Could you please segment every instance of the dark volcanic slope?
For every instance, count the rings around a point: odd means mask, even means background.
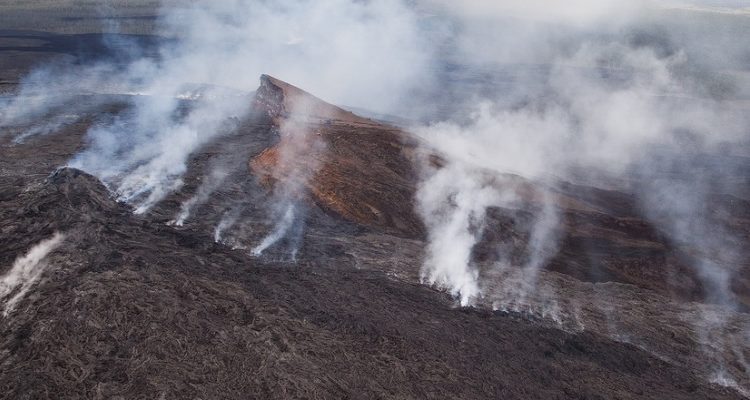
[[[734,378],[741,387],[748,387],[747,313],[717,312],[725,324],[718,328],[699,325],[711,306],[685,300],[703,300],[705,292],[689,265],[692,250],[670,242],[639,213],[635,198],[622,190],[557,182],[552,188],[561,218],[560,249],[540,276],[543,301],[559,302],[560,316],[537,313],[532,307],[516,312],[488,312],[503,301],[504,280],[492,266],[500,246],[520,263],[530,234],[514,221],[533,221],[540,209],[533,201],[518,210],[490,209],[487,229],[473,256],[488,287],[477,309],[456,308],[453,298],[417,283],[423,258],[424,229],[412,206],[418,176],[414,140],[400,129],[355,115],[274,78],[264,77],[254,106],[268,115],[254,115],[191,156],[184,185],[142,217],[115,201],[96,178],[74,169],[55,171],[85,146],[85,130],[127,106],[127,96],[79,96],[73,108],[51,111],[86,115],[48,134],[28,137],[22,144],[11,140],[29,126],[0,128],[0,294],[14,265],[27,265],[42,273],[12,310],[5,307],[18,288],[0,299],[0,398],[238,398],[338,398],[593,399],[597,398],[710,399],[740,398],[738,392],[709,383]],[[103,34],[98,11],[78,0],[0,3],[0,93],[12,91],[31,66],[52,60],[71,65],[104,58],[123,63],[128,42],[139,42],[147,53],[155,49],[156,0],[115,0],[108,3],[118,10],[119,35]],[[288,177],[278,163],[284,157],[282,125],[295,119],[294,113],[303,115],[292,127],[305,132],[313,146],[286,167],[317,172],[304,186],[311,196],[298,263],[275,261],[272,248],[264,258],[251,257],[247,252],[274,227],[269,211],[275,199],[269,188]],[[740,240],[750,239],[750,203],[741,195],[715,195],[716,215],[730,218]],[[168,226],[217,165],[228,168],[228,177],[204,204],[196,204],[184,226]],[[14,262],[56,233],[64,234],[62,244],[37,264]],[[734,264],[733,289],[741,306],[749,306],[750,267]],[[237,220],[216,245],[214,230],[228,214]],[[532,201],[538,183],[523,182]],[[43,125],[48,115],[27,123]],[[718,365],[728,375],[715,377]],[[485,86],[485,79],[472,79],[473,84]]]
[[[447,398],[732,398],[737,393],[706,383],[712,364],[679,315],[692,311],[667,302],[645,284],[645,291],[632,285],[586,286],[585,264],[576,264],[577,249],[566,244],[551,265],[564,273],[551,275],[562,291],[559,302],[579,305],[582,328],[571,332],[529,315],[457,308],[444,294],[416,284],[424,243],[385,220],[360,220],[316,198],[306,216],[307,226],[298,264],[280,263],[214,243],[213,230],[227,210],[238,209],[239,223],[228,233],[229,243],[245,249],[257,243],[272,226],[266,215],[272,194],[246,169],[246,159],[260,159],[285,139],[265,115],[252,115],[233,133],[224,136],[192,155],[185,185],[145,216],[135,216],[126,206],[115,203],[96,178],[70,169],[51,174],[83,146],[82,136],[91,120],[84,118],[56,133],[14,144],[11,136],[2,137],[0,164],[0,272],[7,273],[16,258],[58,231],[66,234],[62,246],[45,259],[41,280],[3,321],[0,339],[0,386],[8,398],[45,397],[47,392],[77,397],[254,398]],[[317,185],[333,185],[332,195],[349,200],[375,170],[374,186],[388,196],[387,180],[401,181],[407,193],[413,193],[415,181],[406,165],[409,154],[386,127],[373,122],[324,121],[312,122],[312,136],[327,143],[320,171],[353,168],[353,173],[338,173],[309,181],[311,194]],[[566,223],[567,235],[597,241],[604,250],[609,242],[643,249],[662,239],[635,217],[623,193],[560,186],[561,203],[576,220]],[[184,201],[192,197],[216,160],[235,166],[226,181],[204,205],[197,206],[183,228],[167,226]],[[475,254],[481,260],[483,249],[510,236],[522,242],[527,234],[507,223],[507,212],[534,214],[529,210],[492,210],[493,225]],[[619,322],[596,307],[603,298],[627,311]],[[409,205],[381,198],[386,213],[413,212]],[[627,259],[614,257],[638,252],[612,252],[614,263]],[[100,112],[117,112],[122,106],[116,103]],[[347,158],[371,160],[347,165]],[[633,345],[608,339],[626,337]]]
[[[0,329],[0,387],[5,398],[261,398],[652,398],[657,399],[734,398],[732,394],[709,386],[691,375],[626,344],[617,343],[589,334],[570,334],[507,315],[452,308],[450,299],[426,287],[394,281],[377,272],[333,269],[307,262],[292,266],[261,262],[213,243],[204,236],[151,223],[133,215],[127,207],[110,200],[104,187],[94,177],[66,168],[50,176],[44,183],[27,187],[17,198],[0,203],[3,254],[18,252],[57,231],[67,234],[63,245],[49,256],[43,281],[3,323]]]

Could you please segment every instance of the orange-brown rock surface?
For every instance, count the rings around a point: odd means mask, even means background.
[[[416,183],[415,159],[416,148],[414,139],[398,128],[364,118],[325,102],[300,89],[264,74],[254,104],[266,111],[279,128],[280,141],[251,160],[250,169],[262,182],[270,186],[280,180],[291,180],[305,188],[319,206],[353,222],[412,237],[422,235],[422,225],[412,206]]]

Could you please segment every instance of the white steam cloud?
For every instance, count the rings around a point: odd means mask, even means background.
[[[520,305],[537,287],[538,276],[556,251],[560,218],[555,183],[603,176],[599,183],[635,191],[645,215],[676,244],[696,252],[694,267],[707,292],[707,300],[730,307],[737,301],[729,286],[733,275],[747,261],[742,240],[722,217],[712,213],[710,193],[743,196],[734,177],[743,175],[729,162],[718,166],[699,162],[705,154],[749,156],[750,52],[743,39],[750,33],[747,16],[734,2],[683,1],[547,0],[515,1],[379,0],[228,0],[195,2],[187,7],[163,7],[160,24],[165,40],[155,59],[134,52],[125,66],[102,62],[80,68],[47,68],[30,75],[18,96],[3,102],[0,127],[19,126],[29,119],[42,119],[70,101],[72,93],[130,93],[130,108],[89,130],[87,148],[69,163],[100,177],[118,196],[143,214],[181,185],[190,154],[235,128],[231,120],[247,113],[260,75],[266,73],[291,82],[332,102],[428,121],[413,130],[441,157],[441,167],[425,166],[416,201],[428,231],[427,253],[421,279],[449,290],[465,305],[472,305],[491,286],[472,257],[493,208],[533,213],[531,221],[514,220],[529,232],[524,258],[507,257],[495,266],[515,289],[504,291],[507,302]],[[300,165],[299,158],[310,150],[298,128],[283,125],[279,170],[289,177],[278,187],[272,231],[252,250],[258,255],[285,238],[297,248],[294,237],[302,220],[304,188],[317,167],[314,158]],[[174,222],[183,222],[214,188],[208,183],[183,208]],[[236,221],[237,214],[229,211],[215,229],[217,242]],[[635,186],[632,177],[652,185]],[[38,90],[48,87],[52,96]]]
[[[96,124],[88,134],[89,146],[70,162],[70,166],[82,169],[99,177],[118,195],[119,200],[133,204],[136,213],[144,213],[170,193],[181,187],[188,157],[199,148],[231,130],[230,118],[241,117],[249,110],[251,98],[248,94],[257,87],[258,77],[263,73],[280,76],[336,103],[363,107],[378,111],[390,111],[412,89],[426,79],[431,49],[426,38],[419,35],[417,16],[400,0],[365,2],[346,0],[287,0],[272,2],[260,0],[231,0],[216,2],[200,2],[190,5],[164,5],[159,19],[160,35],[165,38],[154,57],[136,48],[129,49],[125,63],[99,60],[84,66],[57,66],[38,69],[27,78],[18,96],[6,100],[0,119],[0,127],[13,125],[20,121],[37,120],[72,103],[73,96],[83,93],[108,93],[129,95],[130,108],[122,112],[112,121]],[[59,126],[32,129],[20,134],[19,141],[34,134],[54,132]]]
[[[482,182],[478,179],[466,179],[470,173],[455,164],[438,170],[424,182],[418,194],[418,208],[429,230],[429,242],[427,250],[426,268],[422,271],[422,279],[429,283],[448,288],[453,295],[460,297],[462,305],[468,305],[480,294],[477,279],[477,273],[471,266],[471,251],[481,233],[485,213],[488,206],[498,202],[498,193],[490,186],[490,182]],[[457,176],[463,177],[458,181],[454,181]]]
[[[188,156],[217,136],[233,131],[231,118],[247,111],[246,97],[217,94],[215,89],[208,89],[210,100],[202,100],[190,105],[186,115],[178,116],[183,106],[176,96],[184,90],[183,84],[166,83],[159,80],[150,85],[157,95],[136,97],[132,112],[119,119],[112,125],[94,128],[89,134],[91,141],[90,147],[71,161],[70,166],[93,172],[113,187],[120,200],[134,204],[136,213],[144,213],[168,194],[182,186],[181,176],[186,172],[186,163]],[[168,65],[167,71],[155,72],[170,75]]]
[[[237,209],[233,209],[225,212],[222,216],[214,231],[214,239],[215,243],[224,243],[225,239],[225,235],[227,231],[233,227],[237,221],[241,210]]]
[[[263,239],[257,246],[252,249],[252,254],[256,256],[262,255],[264,251],[286,236],[297,220],[296,213],[296,208],[294,204],[289,203],[284,207],[282,209],[281,215],[278,219],[273,228]],[[296,255],[296,248],[292,250]]]
[[[551,0],[450,2],[441,0],[404,1],[300,0],[231,0],[162,8],[158,32],[166,38],[154,58],[134,49],[124,65],[104,60],[79,68],[52,65],[29,75],[18,96],[4,100],[0,127],[47,117],[81,93],[130,93],[130,107],[110,121],[95,125],[88,134],[88,147],[69,163],[100,177],[123,201],[133,204],[137,213],[144,213],[181,185],[189,155],[234,127],[231,121],[247,112],[261,72],[281,77],[337,103],[422,117],[420,105],[404,107],[416,94],[450,92],[450,98],[430,97],[430,101],[463,104],[473,111],[470,117],[439,122],[415,130],[446,158],[448,167],[426,175],[417,200],[432,237],[423,275],[426,281],[445,286],[467,303],[482,292],[470,254],[481,235],[486,209],[504,206],[506,197],[518,197],[514,190],[484,183],[486,174],[514,174],[535,183],[571,178],[570,170],[585,168],[619,176],[648,163],[647,151],[682,153],[686,134],[694,144],[690,150],[698,154],[746,138],[746,105],[739,100],[750,93],[743,64],[748,52],[727,38],[727,31],[693,23],[702,13],[674,16],[668,9],[693,7],[700,2],[616,1],[575,0],[564,4]],[[532,224],[526,268],[532,281],[554,249],[556,217],[554,190],[540,190],[540,219]],[[436,80],[458,63],[463,68],[493,71],[500,84],[483,91],[445,88],[456,83]],[[684,213],[652,212],[653,218],[677,238],[684,227],[681,217],[702,202],[698,193]],[[262,252],[287,230],[287,215],[298,214],[294,206],[281,201],[277,229],[255,249]],[[731,271],[696,266],[715,291],[726,292]],[[176,216],[174,223],[184,223],[192,207],[204,201],[218,180],[210,179]],[[19,136],[17,141],[38,133],[51,132],[69,120],[52,118],[53,126],[32,128]],[[642,196],[645,209],[652,210],[652,197]]]
[[[255,256],[261,256],[263,252],[283,239],[288,239],[288,249],[292,260],[296,262],[296,256],[300,245],[302,232],[304,227],[305,201],[308,189],[307,184],[314,176],[320,165],[321,155],[327,151],[326,145],[319,137],[314,124],[319,121],[312,120],[309,109],[313,107],[309,103],[313,99],[301,98],[290,99],[288,118],[281,121],[279,129],[280,138],[272,167],[272,173],[277,179],[274,188],[274,198],[272,214],[275,219],[274,227],[252,251]]]
[[[462,167],[448,167],[426,180],[418,198],[423,214],[428,217],[450,204],[451,211],[440,219],[454,223],[435,224],[426,218],[431,237],[444,243],[431,242],[425,275],[444,277],[436,281],[460,293],[463,301],[476,293],[477,282],[471,282],[468,253],[481,236],[481,217],[486,207],[501,204],[480,201],[484,196],[477,192],[488,174],[516,174],[527,180],[574,179],[572,171],[583,168],[619,177],[637,167],[646,171],[650,154],[657,150],[662,154],[684,152],[682,133],[689,132],[699,148],[688,149],[695,152],[715,150],[719,145],[746,139],[747,118],[742,104],[713,96],[702,75],[695,76],[690,67],[694,49],[679,47],[680,43],[666,45],[657,39],[635,44],[628,32],[638,30],[638,26],[624,26],[622,35],[610,35],[609,28],[598,28],[603,15],[587,15],[566,27],[557,27],[560,38],[534,52],[523,40],[500,50],[487,46],[483,55],[469,60],[501,70],[513,67],[517,50],[525,53],[524,61],[545,62],[542,72],[529,75],[514,75],[513,90],[479,101],[469,121],[437,123],[415,130],[449,161]],[[536,15],[525,15],[526,11],[539,10],[545,17],[556,16],[555,21],[567,23],[577,8],[541,2],[550,7],[520,7],[507,2],[471,2],[460,16],[464,24],[511,17],[522,19],[510,28],[487,25],[485,30],[458,30],[459,53],[468,54],[477,49],[461,47],[462,42],[489,43],[487,38],[503,34],[518,39],[511,31],[525,26],[534,41],[551,41],[547,25],[540,25]],[[529,248],[531,270],[539,270],[548,256],[538,250],[545,247],[554,249],[554,235],[550,233],[556,222],[553,194],[544,191],[540,229],[533,229]],[[667,223],[663,228],[678,235],[692,232]],[[717,272],[698,266],[708,280],[721,279]],[[645,15],[654,9],[631,7],[631,15]],[[473,208],[460,205],[464,197],[474,199]],[[650,199],[643,197],[645,208],[651,209]],[[454,268],[453,272],[446,271],[447,259]],[[445,236],[463,238],[452,243]],[[472,216],[479,216],[479,221],[468,223]],[[433,191],[448,194],[434,197]],[[728,237],[723,234],[718,241],[726,241]],[[688,210],[702,205],[690,204]]]
[[[522,5],[512,1],[471,1],[465,4],[435,1],[453,22],[451,57],[495,77],[495,88],[451,93],[451,101],[473,111],[470,116],[432,123],[414,130],[442,156],[444,167],[425,166],[425,178],[416,198],[428,230],[429,242],[422,274],[427,281],[448,289],[464,304],[471,304],[491,288],[497,309],[537,308],[527,304],[527,297],[539,291],[535,280],[557,248],[559,213],[554,182],[579,180],[635,193],[644,215],[684,251],[693,255],[691,264],[702,284],[708,302],[733,307],[737,299],[731,288],[732,277],[748,262],[742,238],[713,208],[712,194],[744,196],[736,178],[744,173],[725,156],[748,156],[747,58],[750,52],[730,36],[721,23],[693,13],[670,14],[659,2],[627,3],[623,19],[615,2],[573,2],[533,1]],[[503,256],[486,276],[471,255],[482,238],[490,208],[532,211],[537,219],[527,227],[530,233],[522,261]],[[550,306],[552,316],[558,312],[553,289],[540,294]],[[506,179],[512,175],[532,189],[520,190]],[[735,29],[748,20],[723,20]],[[500,286],[488,279],[507,278]],[[722,320],[709,326],[722,331]],[[529,222],[513,217],[517,227]]]
[[[9,315],[32,287],[40,278],[45,269],[46,265],[44,261],[47,255],[59,247],[62,243],[64,239],[64,235],[56,232],[53,237],[42,241],[32,247],[23,257],[19,257],[14,263],[10,270],[0,277],[0,300],[4,301],[3,308],[3,312],[4,316]]]
[[[209,199],[212,193],[216,191],[222,184],[228,175],[228,172],[222,168],[218,167],[211,170],[211,172],[206,176],[194,195],[182,204],[179,212],[176,218],[168,223],[170,225],[183,226],[185,221],[190,217],[191,211],[193,208],[201,205]]]

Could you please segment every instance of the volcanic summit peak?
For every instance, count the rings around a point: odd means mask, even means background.
[[[275,120],[292,118],[310,122],[331,121],[339,121],[344,123],[358,125],[362,124],[369,125],[377,124],[373,121],[362,117],[324,101],[308,92],[288,83],[263,73],[260,78],[260,85],[256,93],[254,103],[260,108],[264,110]]]
[[[267,75],[261,75],[261,84],[256,93],[255,106],[269,115],[280,129],[281,137],[279,141],[250,160],[249,169],[269,187],[280,181],[291,187],[303,186],[305,191],[318,206],[351,222],[408,237],[422,237],[423,227],[411,204],[416,191],[416,167],[414,158],[417,151],[415,138],[406,132],[392,126],[365,118],[328,103],[299,88]]]

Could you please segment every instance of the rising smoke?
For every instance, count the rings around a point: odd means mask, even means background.
[[[31,75],[18,96],[7,101],[0,117],[0,127],[48,115],[70,101],[70,93],[80,92],[140,94],[128,96],[129,107],[110,122],[94,126],[88,134],[89,146],[69,163],[101,177],[118,196],[143,214],[181,185],[189,155],[232,129],[231,119],[246,114],[260,74],[267,73],[295,83],[331,101],[428,122],[412,129],[444,160],[441,167],[426,165],[416,201],[428,231],[427,253],[422,272],[423,281],[448,289],[465,305],[473,304],[489,287],[471,254],[483,235],[491,209],[520,209],[533,213],[534,219],[514,221],[530,233],[522,261],[507,257],[496,269],[509,278],[504,299],[514,307],[536,291],[539,275],[557,249],[559,218],[555,182],[598,179],[593,185],[627,185],[634,174],[647,185],[625,188],[635,191],[645,215],[675,243],[698,252],[691,264],[703,282],[708,302],[734,307],[731,277],[746,260],[741,239],[712,208],[711,192],[744,197],[731,177],[741,175],[729,162],[717,166],[698,162],[705,153],[747,157],[749,81],[746,64],[750,53],[741,39],[748,36],[747,12],[730,4],[717,8],[717,2],[581,0],[485,1],[424,0],[420,1],[288,0],[228,0],[162,9],[160,34],[173,39],[160,46],[158,57],[144,57],[135,52],[125,66],[99,62],[76,69],[60,67],[42,69]],[[271,231],[252,251],[259,255],[283,238],[296,237],[303,222],[305,185],[317,167],[314,159],[298,163],[309,150],[305,143],[310,134],[290,125],[282,128],[280,167],[292,176],[276,189]],[[217,242],[236,221],[237,214],[230,211],[216,229]],[[186,220],[192,206],[203,201],[200,189],[192,205],[189,200],[175,222]],[[20,141],[37,133],[32,129],[18,135]],[[38,91],[46,86],[55,96]]]
[[[5,106],[0,117],[0,127],[12,126],[21,121],[40,119],[72,104],[74,96],[83,93],[125,94],[128,108],[111,121],[95,125],[88,133],[89,146],[70,162],[70,166],[82,169],[99,177],[118,195],[118,199],[133,205],[137,213],[144,213],[170,193],[180,188],[189,155],[219,136],[232,132],[230,120],[248,113],[253,90],[261,73],[270,73],[295,82],[317,94],[340,103],[386,112],[396,107],[397,101],[423,80],[429,61],[429,47],[418,33],[419,25],[415,14],[399,0],[388,0],[376,2],[287,0],[276,2],[256,0],[232,0],[217,2],[201,2],[191,5],[165,4],[161,11],[158,33],[165,38],[156,52],[138,51],[138,44],[108,43],[118,49],[129,48],[127,56],[111,60],[91,60],[82,65],[57,65],[38,69],[25,80],[17,96],[3,100]],[[54,132],[69,120],[61,119],[53,126],[24,130],[16,136],[19,142],[35,134]],[[109,24],[108,28],[117,30],[117,24]]]
[[[746,122],[739,99],[748,94],[748,83],[738,80],[747,52],[728,38],[726,24],[714,27],[715,15],[700,4],[576,0],[572,4],[541,0],[529,2],[487,1],[454,2],[425,0],[410,6],[398,0],[375,2],[286,0],[281,2],[234,0],[162,8],[159,33],[166,37],[155,58],[133,49],[126,64],[97,60],[82,67],[56,65],[40,68],[26,78],[17,97],[5,99],[0,125],[5,127],[53,114],[81,93],[128,93],[130,107],[111,121],[94,126],[89,133],[89,146],[69,163],[100,177],[124,201],[133,204],[137,213],[143,213],[181,185],[189,154],[233,129],[229,119],[246,114],[259,74],[269,71],[336,102],[436,121],[441,115],[425,115],[419,106],[403,107],[409,95],[446,93],[445,101],[463,105],[472,117],[441,121],[414,130],[450,161],[450,167],[425,180],[418,200],[423,216],[442,215],[435,221],[427,220],[431,238],[469,235],[452,247],[457,255],[432,241],[424,278],[448,287],[465,301],[479,294],[469,255],[480,234],[485,209],[503,205],[491,199],[446,207],[446,199],[471,197],[486,189],[482,180],[485,173],[515,174],[529,180],[570,179],[569,170],[587,168],[621,175],[635,166],[648,171],[644,150],[662,149],[661,154],[682,152],[679,133],[689,132],[695,154],[744,139]],[[529,270],[540,270],[554,241],[550,226],[555,226],[554,192],[544,189],[543,214],[532,234]],[[685,212],[651,212],[676,238],[684,232],[680,216],[705,203],[701,193],[681,182],[676,197],[695,194]],[[459,61],[462,68],[497,71],[489,74],[489,90],[460,89],[466,81],[439,80]],[[52,132],[75,120],[76,112],[47,119],[52,126],[34,126],[17,135],[17,143],[36,134]],[[728,274],[706,264],[697,267],[721,297],[726,298]],[[645,190],[644,209],[664,204],[670,193],[660,193],[653,202],[653,190]],[[211,187],[205,186],[174,220],[183,223],[194,201],[200,203]],[[274,212],[282,222],[295,213],[296,205],[285,205]],[[441,102],[435,96],[416,103]],[[722,19],[736,26],[743,21]],[[208,179],[210,186],[221,180]]]
[[[443,156],[447,166],[437,170],[429,166],[416,200],[430,234],[423,274],[427,281],[447,288],[465,304],[472,304],[483,295],[492,295],[494,308],[522,311],[539,309],[539,298],[553,307],[539,312],[558,313],[555,291],[537,287],[538,276],[555,252],[559,219],[554,182],[569,181],[634,192],[640,207],[653,224],[692,257],[689,262],[702,284],[705,301],[734,308],[736,296],[731,287],[732,278],[747,261],[742,235],[715,204],[716,195],[746,197],[746,183],[736,181],[743,173],[731,157],[748,157],[747,75],[745,63],[750,52],[731,40],[713,10],[697,12],[672,2],[669,12],[658,3],[579,2],[581,6],[549,1],[531,1],[528,7],[511,2],[469,1],[469,5],[435,1],[455,16],[453,51],[477,69],[497,71],[495,89],[465,93],[446,91],[467,117],[441,119],[414,130]],[[536,223],[515,217],[515,223],[531,232],[524,261],[502,260],[485,275],[471,255],[481,239],[490,208],[528,210],[529,200],[513,185],[492,182],[487,176],[518,176],[539,191],[531,202],[536,204]],[[712,341],[702,330],[725,332],[728,319],[711,307],[694,323],[709,354],[720,354],[738,343]],[[725,372],[726,361],[717,355],[717,382],[733,385]],[[747,23],[747,14],[734,14],[721,22],[737,27]],[[504,279],[499,285],[488,277]]]
[[[46,265],[44,261],[47,255],[59,247],[62,243],[64,239],[64,235],[56,232],[53,237],[42,241],[31,248],[23,257],[19,257],[7,273],[0,277],[0,300],[3,301],[3,315],[6,316],[13,311],[16,306],[40,278],[45,269]]]
[[[168,225],[183,226],[185,222],[190,216],[191,212],[194,208],[203,204],[210,198],[211,194],[217,190],[228,176],[228,172],[224,169],[220,167],[213,168],[204,179],[193,196],[181,204],[179,212],[175,219],[169,221]]]
[[[465,237],[447,248],[431,241],[424,279],[450,288],[465,301],[480,294],[469,255],[480,234],[486,208],[502,206],[503,193],[486,195],[485,173],[513,174],[532,181],[572,178],[569,170],[585,168],[620,176],[631,169],[649,170],[647,153],[676,154],[685,150],[679,135],[690,135],[695,155],[744,139],[746,122],[740,100],[749,93],[747,83],[739,79],[747,52],[727,38],[727,27],[714,26],[715,14],[697,4],[576,0],[565,4],[543,0],[529,2],[487,1],[454,2],[426,0],[410,5],[394,0],[376,2],[287,0],[280,2],[237,0],[163,7],[159,33],[167,38],[154,58],[133,50],[125,64],[98,60],[77,68],[61,65],[40,68],[27,77],[18,96],[4,100],[2,127],[50,115],[81,93],[128,93],[129,108],[111,121],[95,125],[88,134],[89,146],[69,163],[100,177],[124,201],[133,204],[137,213],[144,213],[181,185],[189,155],[232,128],[231,119],[246,114],[259,74],[269,71],[336,102],[438,121],[441,115],[425,115],[418,106],[403,107],[410,95],[447,93],[445,101],[465,106],[471,117],[434,123],[414,129],[448,160],[450,167],[426,177],[418,200],[432,238]],[[682,242],[682,216],[707,202],[700,189],[681,181],[673,197],[662,184],[656,202],[651,189],[641,200],[648,211],[672,197],[689,202],[681,212],[652,211],[655,220]],[[555,221],[554,190],[543,190],[542,215],[532,229],[528,270],[539,271],[553,246]],[[461,69],[491,70],[488,90],[455,89],[466,81],[437,81],[460,60]],[[704,261],[698,268],[717,298],[730,299],[726,284],[731,274]],[[33,127],[17,135],[18,143],[35,134],[52,132],[75,119],[76,112],[49,119],[53,126]],[[194,201],[200,203],[211,188],[206,186],[184,208],[174,222],[184,222]],[[287,204],[275,211],[281,222],[297,213],[297,206]],[[706,244],[709,252],[716,253],[718,244]],[[473,199],[450,205],[449,199]],[[722,19],[735,27],[743,21]],[[443,101],[434,96],[420,103]],[[211,187],[221,180],[207,179]],[[721,182],[721,174],[711,180]]]
[[[661,32],[648,21],[665,21],[662,9],[630,4],[617,24],[605,24],[619,8],[593,7],[574,7],[539,1],[526,8],[506,2],[470,2],[475,7],[460,6],[455,51],[478,65],[489,66],[510,75],[509,90],[483,95],[479,102],[476,96],[463,96],[478,105],[469,120],[438,122],[415,130],[447,159],[462,166],[446,168],[428,179],[417,197],[424,215],[431,215],[435,209],[452,209],[441,221],[480,219],[472,223],[428,223],[431,237],[468,237],[449,246],[432,241],[425,272],[427,276],[456,276],[453,282],[437,279],[465,298],[475,296],[478,282],[467,283],[471,249],[481,236],[481,216],[488,207],[506,206],[496,200],[482,203],[477,188],[483,188],[486,174],[514,174],[530,181],[575,180],[574,170],[596,171],[619,180],[635,169],[645,174],[661,171],[652,160],[715,151],[719,145],[745,140],[747,122],[742,104],[721,96],[720,86],[739,87],[725,74],[710,75],[691,61],[703,55],[692,43],[680,43],[678,35],[691,36],[693,32],[682,32],[686,27],[673,24],[674,31]],[[720,235],[711,235],[716,243],[706,244],[713,253],[728,253],[726,246],[735,242],[727,230],[722,231],[698,215],[707,205],[700,175],[690,175],[693,180],[679,183],[683,188],[660,184],[658,199],[654,199],[654,189],[644,190],[640,197],[643,207],[654,212],[654,221],[676,239],[696,230],[681,225],[692,212],[693,223]],[[541,218],[529,244],[530,270],[540,270],[554,245],[553,229],[556,224],[554,192],[545,190],[541,198]],[[718,298],[728,298],[728,274],[704,262],[695,265]],[[476,48],[495,37],[515,41],[504,46]],[[475,209],[460,206],[462,197],[476,199]],[[712,183],[733,176],[724,168],[724,174],[713,172]],[[524,62],[533,73],[517,74],[518,62]],[[429,185],[433,182],[445,196],[435,197]],[[684,147],[684,132],[690,132],[692,147]],[[674,213],[656,211],[675,203]],[[447,264],[453,265],[455,274],[446,273]],[[508,19],[509,25],[496,23]],[[545,43],[536,48],[528,44]]]
[[[314,105],[310,103],[312,99],[300,97],[288,99],[288,117],[280,123],[279,132],[280,138],[272,169],[276,179],[281,178],[274,186],[274,197],[272,214],[274,221],[274,227],[252,251],[254,255],[259,256],[283,239],[287,239],[288,252],[295,261],[301,242],[301,236],[304,228],[305,200],[307,198],[308,184],[320,166],[321,160],[327,149],[324,141],[319,137],[313,112]]]

